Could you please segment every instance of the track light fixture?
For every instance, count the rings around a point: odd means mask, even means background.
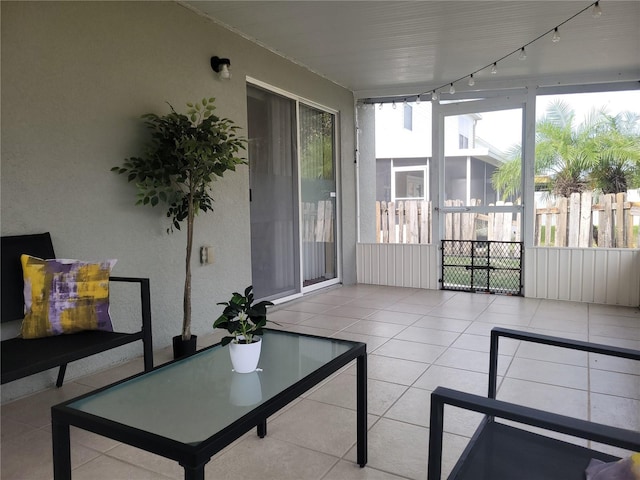
[[[229,80],[231,77],[230,66],[231,64],[229,58],[220,58],[216,56],[210,58],[211,67],[213,71],[217,73],[219,78],[222,80]]]

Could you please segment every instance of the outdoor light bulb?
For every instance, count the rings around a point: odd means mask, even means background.
[[[472,73],[469,78],[468,84],[469,86],[473,86],[475,85],[475,81]]]
[[[560,36],[558,30],[558,28],[556,27],[553,34],[552,41],[554,43],[558,43],[560,40]]]
[[[229,80],[231,77],[231,73],[227,64],[222,64],[220,68],[219,77],[224,80]]]
[[[599,5],[599,2],[595,2],[592,13],[593,18],[597,18],[601,16],[602,15],[602,11]]]
[[[438,99],[438,95],[437,91],[434,90],[432,93],[432,99],[433,101],[437,101]]]
[[[526,52],[524,47],[522,47],[520,51],[519,58],[519,60],[523,61],[524,60],[527,58]]]
[[[419,94],[416,99],[416,104],[418,104],[419,105],[421,101],[421,98]]]
[[[494,63],[491,68],[491,74],[497,74],[497,63]]]
[[[456,91],[454,86],[452,82],[450,85],[449,93],[452,94],[456,93],[454,92]]]
[[[379,110],[382,110],[383,106],[383,105],[382,101],[379,105]]]
[[[392,108],[395,110],[396,109],[396,105],[395,100],[392,104]]]

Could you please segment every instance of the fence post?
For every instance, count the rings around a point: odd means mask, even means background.
[[[396,234],[396,211],[394,202],[388,202],[387,214],[388,218],[388,225],[387,223],[388,231],[388,243],[397,243]]]
[[[381,243],[382,241],[381,230],[381,202],[376,200],[375,205],[375,215],[376,237],[376,243]]]
[[[410,244],[415,244],[419,243],[418,212],[418,199],[413,201],[407,201],[405,205],[407,209],[407,223],[406,242]]]
[[[578,247],[580,243],[581,219],[581,194],[576,192],[571,194],[569,202],[569,218],[568,239],[567,243],[569,247]]]
[[[419,215],[420,221],[420,243],[431,243],[431,237],[429,234],[431,220],[430,215],[429,202],[422,200],[419,205],[420,209]]]
[[[626,199],[626,195],[623,191],[615,195],[616,200],[615,209],[616,207],[615,217],[615,247],[622,248],[626,246],[625,244],[624,205]]]
[[[381,218],[382,216],[382,243],[389,243],[388,226],[388,203],[383,201],[381,204],[382,206],[382,213]]]
[[[598,247],[605,248],[611,248],[613,245],[613,229],[612,206],[612,194],[607,194],[602,196],[602,209],[599,213],[598,226]]]
[[[568,199],[565,197],[561,197],[559,203],[559,211],[557,219],[556,229],[555,236],[555,245],[561,247],[566,246],[567,232],[567,219]]]
[[[405,243],[404,237],[405,223],[405,201],[397,201],[398,226],[397,228],[398,232],[397,237],[399,243]]]
[[[593,241],[592,228],[592,194],[589,190],[581,193],[580,221],[578,247],[583,248],[591,247]]]

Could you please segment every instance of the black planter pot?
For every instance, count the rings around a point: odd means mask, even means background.
[[[174,359],[178,359],[192,355],[196,352],[196,348],[197,336],[192,334],[190,340],[183,340],[181,335],[173,336],[173,347]]]

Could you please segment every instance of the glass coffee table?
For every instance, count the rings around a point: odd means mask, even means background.
[[[218,344],[200,351],[190,357],[172,362],[66,402],[52,407],[54,479],[71,479],[70,440],[70,425],[90,431],[179,462],[185,471],[185,480],[204,479],[204,467],[213,455],[254,427],[261,438],[267,434],[267,418],[350,362],[356,359],[357,463],[363,468],[367,461],[367,383],[366,344],[358,342],[265,329],[260,361],[256,372],[241,374],[232,371],[228,348]]]

